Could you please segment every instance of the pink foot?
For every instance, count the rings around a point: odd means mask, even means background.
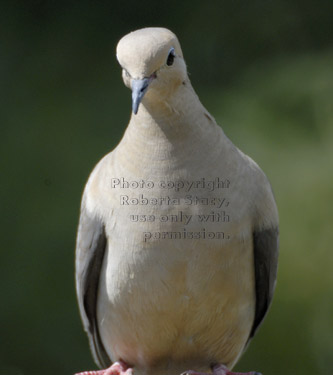
[[[81,372],[74,375],[133,375],[133,369],[129,367],[126,363],[120,360],[120,361],[113,363],[109,368],[101,370],[93,371],[89,371]]]
[[[182,374],[180,375],[261,375],[261,373],[253,371],[245,373],[235,372],[233,372],[229,371],[227,367],[223,365],[215,365],[212,369],[212,373],[208,373],[198,372],[190,370],[185,372]]]

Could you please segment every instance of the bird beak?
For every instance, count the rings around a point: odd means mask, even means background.
[[[131,82],[132,90],[132,110],[134,114],[137,114],[139,106],[144,96],[148,89],[149,84],[151,83],[156,76],[154,73],[153,75],[149,76],[151,77],[140,79],[132,79],[132,84]]]

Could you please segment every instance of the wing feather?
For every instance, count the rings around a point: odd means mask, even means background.
[[[271,228],[253,232],[253,246],[254,256],[255,278],[256,308],[254,321],[250,336],[252,338],[262,322],[272,301],[275,288],[278,264],[278,236],[279,234],[278,227]]]
[[[76,253],[76,288],[80,312],[85,331],[87,332],[92,353],[97,364],[101,367],[107,367],[111,364],[111,360],[107,354],[100,337],[97,319],[97,303],[98,289],[100,274],[107,242],[104,225],[99,219],[95,218],[88,214],[85,208],[85,202],[83,198],[77,238]]]

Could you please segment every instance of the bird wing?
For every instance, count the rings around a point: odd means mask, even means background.
[[[254,231],[253,236],[254,265],[255,269],[255,283],[256,305],[254,323],[250,335],[249,340],[253,337],[265,316],[271,303],[275,287],[277,274],[278,260],[278,226],[267,229]]]
[[[101,367],[108,367],[111,362],[102,343],[98,327],[97,316],[97,299],[100,274],[107,242],[104,225],[101,220],[88,213],[86,207],[85,200],[83,197],[81,208],[81,212],[78,230],[76,248],[76,287],[81,317],[83,322],[84,328],[88,335],[92,353],[97,364]]]

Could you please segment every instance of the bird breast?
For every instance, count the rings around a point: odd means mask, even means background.
[[[98,318],[101,338],[112,360],[122,359],[140,369],[166,369],[171,361],[186,370],[186,363],[196,361],[198,367],[207,365],[207,358],[230,365],[234,363],[242,351],[252,326],[255,306],[252,237],[246,235],[251,230],[242,218],[247,209],[237,197],[237,182],[217,169],[217,177],[202,169],[196,171],[178,170],[175,174],[163,171],[156,175],[142,173],[141,178],[124,170],[113,168],[112,154],[102,163],[110,163],[109,172],[104,177],[104,182],[109,180],[108,188],[95,185],[93,177],[89,190],[94,207],[99,207],[101,215],[106,223],[107,246],[100,278],[98,300]],[[207,187],[218,178],[225,184],[213,190]],[[226,181],[235,185],[232,192]],[[238,235],[239,231],[244,234],[241,239]]]

